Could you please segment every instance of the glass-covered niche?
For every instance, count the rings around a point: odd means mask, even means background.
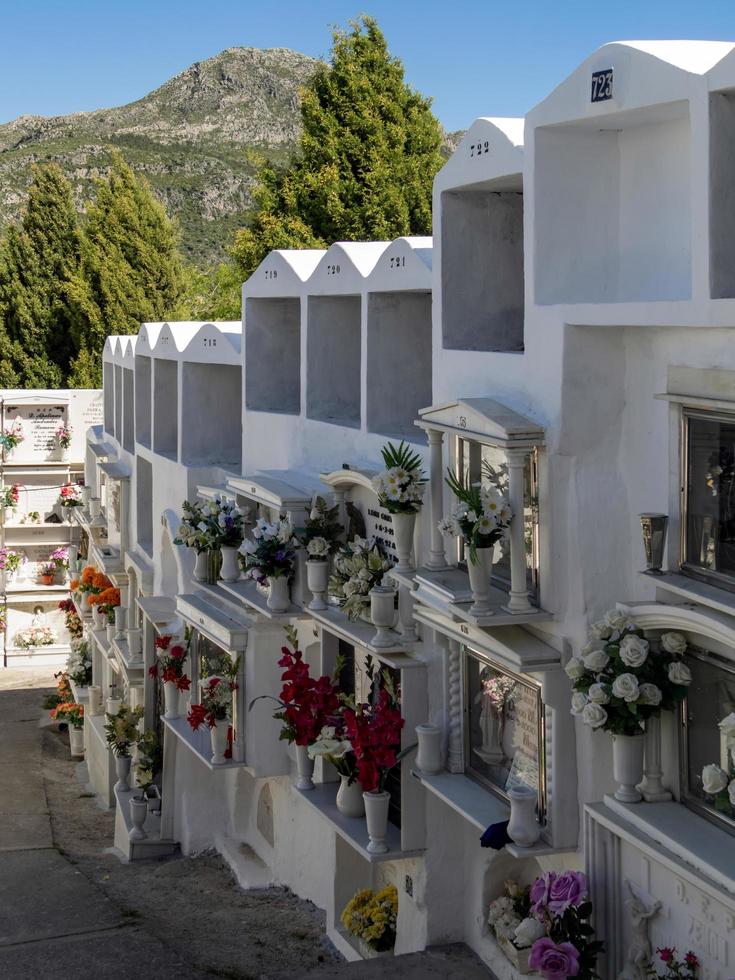
[[[682,802],[720,823],[735,834],[735,787],[731,798],[728,787],[735,777],[735,732],[728,734],[729,724],[719,725],[735,713],[735,665],[710,652],[689,647],[687,660],[693,678],[681,710],[681,738]],[[713,765],[720,768],[721,774],[711,770],[705,774],[705,768]]]
[[[539,687],[515,674],[505,671],[468,647],[463,647],[463,657],[465,684],[465,765],[467,773],[503,797],[507,797],[508,790],[521,785],[533,788],[538,794],[539,819],[543,819],[545,808],[545,737],[544,714]]]
[[[508,498],[508,467],[504,451],[500,448],[458,437],[456,441],[456,473],[463,482],[469,478],[472,482],[481,483],[484,488],[491,489]],[[532,596],[536,595],[538,587],[538,528],[539,524],[537,483],[538,455],[535,449],[528,452],[524,473],[524,536],[527,571],[527,589]],[[507,537],[496,545],[492,577],[505,587],[510,587],[510,543]],[[457,537],[457,558],[460,563],[466,562],[464,541]]]
[[[687,410],[683,415],[682,544],[682,568],[691,574],[709,579],[727,588],[735,589],[735,415],[716,414]]]

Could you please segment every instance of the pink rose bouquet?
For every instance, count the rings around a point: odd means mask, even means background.
[[[580,980],[597,980],[596,959],[603,948],[603,943],[594,939],[594,931],[589,921],[593,907],[589,900],[587,878],[582,872],[568,871],[561,874],[548,872],[534,881],[529,892],[530,914],[543,925],[545,934],[533,943],[528,965],[548,980],[562,980],[566,977],[574,977]]]

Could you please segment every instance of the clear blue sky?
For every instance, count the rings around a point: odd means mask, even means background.
[[[666,38],[735,39],[735,7],[732,0],[701,0],[697,3],[674,0],[620,0],[616,3],[534,0],[499,3],[479,0],[371,0],[324,0],[100,0],[0,0],[0,123],[26,113],[50,115],[122,104],[139,98],[193,62],[207,58],[230,46],[289,47],[314,56],[326,56],[330,47],[330,25],[342,24],[364,10],[376,17],[387,36],[391,50],[404,61],[408,80],[423,93],[434,96],[435,112],[448,129],[466,128],[477,115],[521,115],[542,98],[595,48],[609,40]]]

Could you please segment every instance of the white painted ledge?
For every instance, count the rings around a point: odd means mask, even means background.
[[[245,762],[229,759],[220,764],[212,764],[211,759],[212,753],[209,729],[203,725],[196,732],[190,726],[186,718],[168,719],[162,716],[161,720],[166,730],[187,747],[209,770],[214,771],[236,768],[245,769],[251,773]]]
[[[508,820],[510,816],[510,809],[508,805],[478,783],[461,773],[442,772],[437,774],[425,774],[413,769],[411,774],[419,780],[426,789],[457,812],[482,833],[492,824]]]

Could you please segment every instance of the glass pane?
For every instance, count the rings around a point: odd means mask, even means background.
[[[692,416],[688,418],[687,478],[686,563],[727,576],[735,576],[735,420],[729,421]]]
[[[705,766],[715,764],[730,774],[733,767],[732,753],[728,751],[727,741],[718,728],[719,722],[735,711],[735,672],[724,669],[711,659],[692,658],[689,662],[692,670],[693,681],[689,689],[685,708],[687,720],[687,796],[731,819],[735,815],[735,811],[724,792],[717,801],[710,795],[705,794],[702,779],[702,772]]]
[[[227,653],[204,636],[197,634],[197,644],[199,656],[199,676],[201,680],[214,675],[221,675],[231,667],[232,661]]]
[[[468,768],[504,793],[514,786],[523,784],[539,791],[542,781],[543,758],[540,740],[540,702],[537,689],[490,665],[466,650],[468,739]]]

